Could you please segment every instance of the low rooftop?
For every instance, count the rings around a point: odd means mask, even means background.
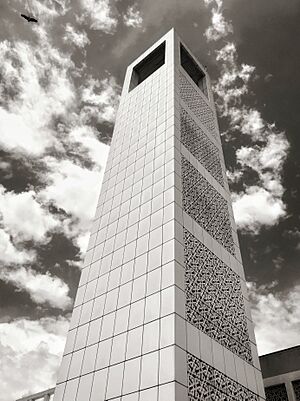
[[[259,360],[261,365],[262,374],[264,379],[270,377],[272,377],[296,371],[300,371],[300,345],[286,349],[285,349],[268,354],[260,356]]]

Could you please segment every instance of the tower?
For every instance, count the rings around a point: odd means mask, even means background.
[[[232,210],[220,138],[209,78],[205,70],[172,29],[129,66],[127,70],[102,187],[75,302],[71,323],[55,393],[54,401],[101,401],[114,399],[118,401],[200,401],[211,400],[262,401],[264,393],[238,241]]]

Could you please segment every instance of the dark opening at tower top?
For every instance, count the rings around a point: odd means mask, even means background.
[[[133,68],[130,85],[130,90],[134,89],[138,85],[146,79],[158,69],[165,63],[165,42],[160,45],[141,61]]]
[[[206,75],[188,52],[181,43],[180,45],[180,54],[181,64],[184,69],[195,83],[202,91],[208,98],[208,96],[206,81]]]

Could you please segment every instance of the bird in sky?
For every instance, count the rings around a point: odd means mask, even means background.
[[[32,22],[37,23],[38,21],[38,20],[32,17],[28,16],[24,14],[21,14],[21,16],[29,22]]]

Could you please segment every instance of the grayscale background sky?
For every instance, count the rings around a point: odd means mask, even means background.
[[[213,81],[236,220],[238,225],[245,270],[251,296],[259,353],[263,354],[300,343],[300,278],[299,269],[300,249],[299,204],[299,109],[300,77],[299,71],[300,5],[299,0],[105,0],[5,0],[0,3],[0,236],[0,378],[1,384],[0,401],[11,401],[18,397],[54,386],[80,273],[80,263],[86,247],[90,222],[93,216],[112,133],[114,119],[126,66],[161,36],[174,26],[198,59],[206,66]],[[36,15],[40,24],[29,24],[19,16],[24,11]]]

